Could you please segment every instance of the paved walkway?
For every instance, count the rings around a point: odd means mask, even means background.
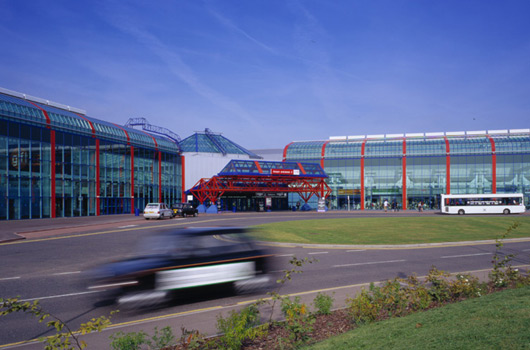
[[[90,228],[101,225],[109,225],[118,224],[125,225],[133,223],[137,224],[145,222],[142,216],[137,217],[131,214],[124,214],[120,215],[111,215],[83,217],[60,218],[48,219],[38,219],[18,220],[0,221],[0,243],[24,239],[26,235],[30,234],[33,236],[38,235],[39,232],[46,232],[49,236],[51,231],[85,227]]]

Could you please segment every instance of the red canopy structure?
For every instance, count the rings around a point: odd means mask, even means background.
[[[198,181],[189,191],[202,205],[207,199],[214,203],[225,193],[230,192],[279,192],[298,193],[306,203],[314,194],[320,198],[327,198],[331,193],[331,189],[325,182],[327,176],[319,164],[309,163],[242,160],[231,160],[218,175],[211,178],[204,178]]]

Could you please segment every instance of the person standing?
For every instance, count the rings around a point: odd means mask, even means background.
[[[388,200],[385,199],[384,202],[384,211],[387,212],[388,207],[389,203]]]

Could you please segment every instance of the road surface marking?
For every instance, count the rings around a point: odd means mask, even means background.
[[[442,259],[449,258],[469,257],[474,256],[488,255],[492,255],[492,253],[477,253],[475,254],[469,254],[461,255],[447,256],[443,256],[441,257]]]
[[[293,254],[286,254],[282,255],[275,255],[278,257],[291,257],[295,255]]]
[[[315,255],[324,254],[328,254],[328,252],[311,252],[313,253],[308,253],[308,255]]]
[[[81,273],[81,271],[73,271],[71,272],[67,272],[55,273],[52,275],[62,275],[77,274]]]
[[[407,260],[393,260],[389,261],[381,261],[375,262],[357,263],[349,264],[337,265],[333,265],[333,267],[347,267],[352,266],[369,265],[376,264],[393,263],[400,262],[404,262]]]
[[[39,297],[35,298],[21,300],[19,301],[24,302],[38,300],[52,299],[57,298],[75,296],[89,294],[95,293],[99,293],[102,291],[89,291],[85,292],[74,293],[59,295],[43,297]]]
[[[366,250],[364,250],[358,249],[360,250],[348,250],[345,252],[362,252]]]
[[[21,279],[20,278],[22,277],[9,277],[7,278],[0,278],[0,281],[9,280]]]
[[[125,226],[121,226],[117,228],[126,228],[135,227],[139,225],[127,225]]]

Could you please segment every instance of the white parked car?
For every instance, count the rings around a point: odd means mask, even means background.
[[[160,219],[165,217],[170,218],[174,217],[173,210],[169,208],[168,208],[166,204],[164,203],[148,203],[145,208],[144,211],[143,215],[146,220],[151,219]]]

